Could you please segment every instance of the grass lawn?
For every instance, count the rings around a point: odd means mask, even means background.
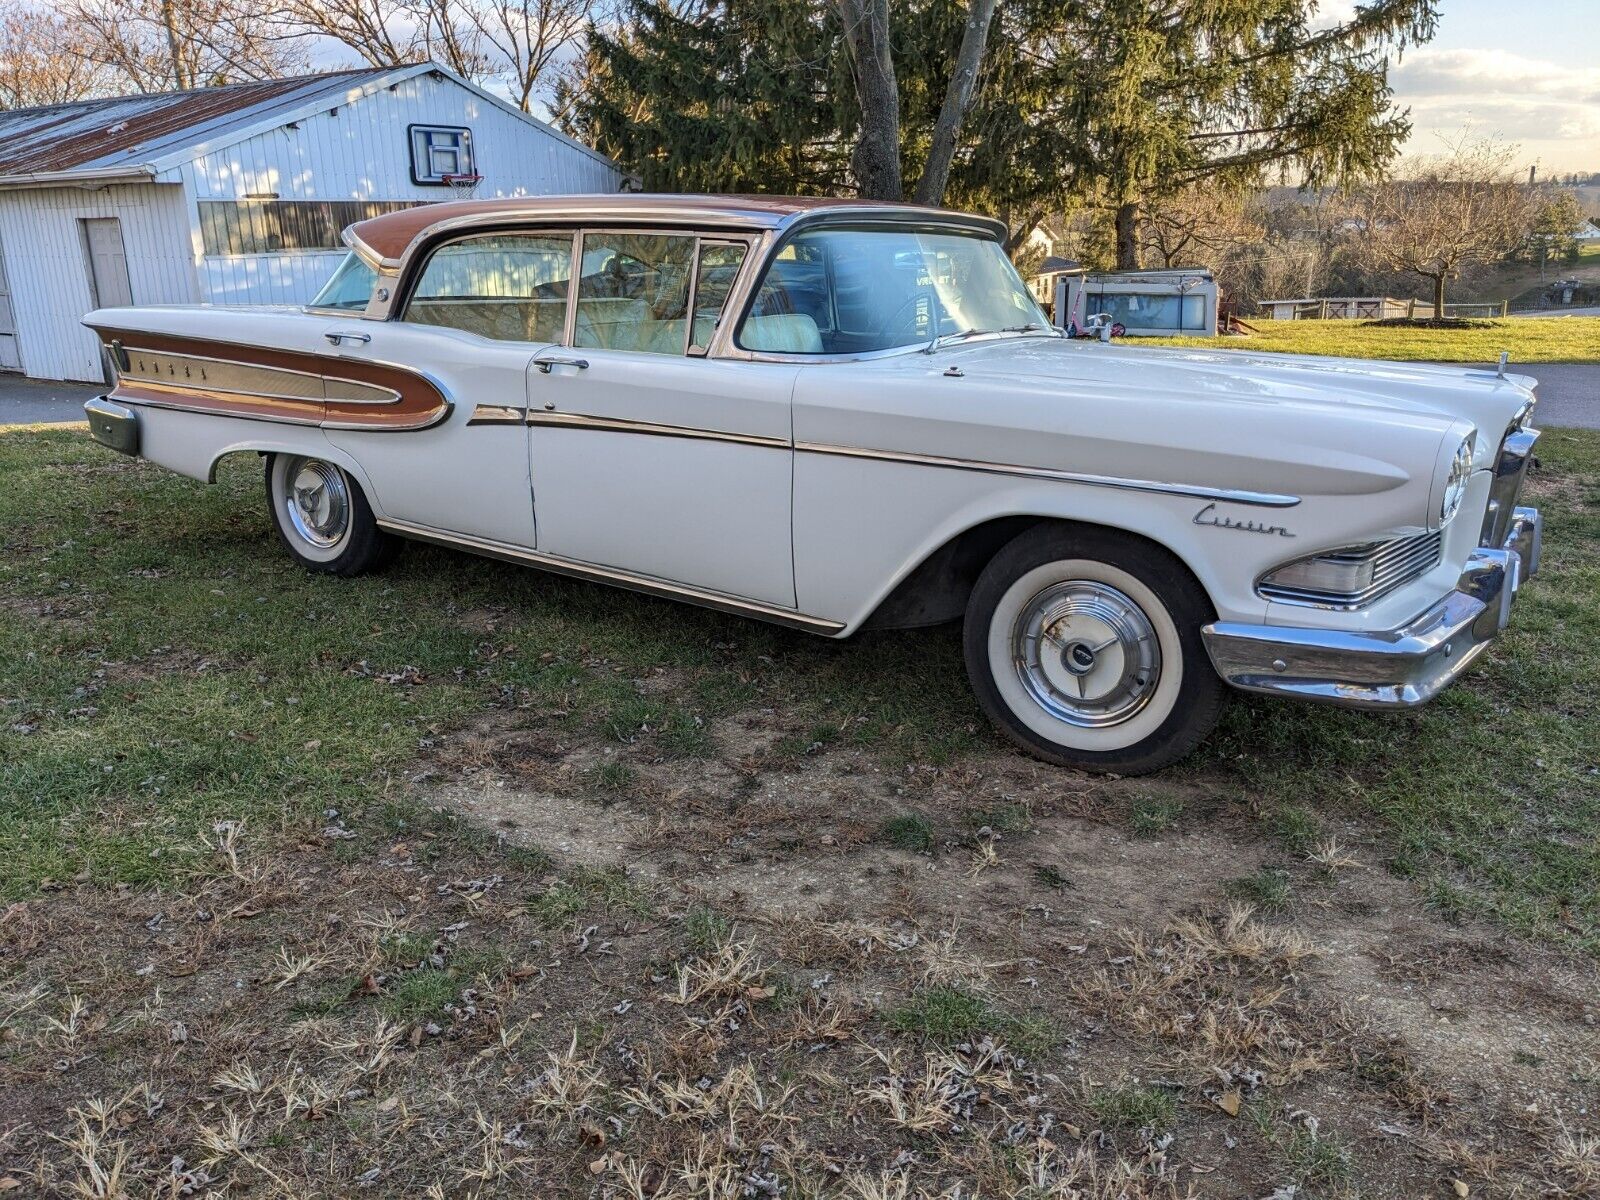
[[[1305,1195],[1533,1192],[1578,1196],[1600,1182],[1600,1147],[1579,1135],[1600,1097],[1592,1039],[1600,886],[1600,433],[1548,432],[1534,489],[1549,523],[1543,572],[1518,601],[1514,626],[1470,677],[1427,710],[1392,718],[1241,699],[1198,757],[1151,780],[1099,780],[1044,768],[1007,750],[970,699],[953,630],[871,635],[847,645],[417,545],[384,575],[348,581],[306,576],[274,544],[255,459],[231,461],[211,489],[102,450],[77,429],[0,431],[0,903],[0,1177],[54,1195],[262,1194],[736,1196],[752,1176],[797,1196],[1262,1194],[1293,1184]]]
[[[1184,346],[1410,361],[1494,363],[1502,350],[1509,351],[1512,363],[1600,363],[1600,317],[1530,318],[1510,317],[1478,323],[1467,329],[1412,329],[1369,322],[1332,320],[1280,321],[1263,320],[1252,322],[1258,332],[1254,335],[1213,339],[1199,338],[1137,339],[1136,344]]]

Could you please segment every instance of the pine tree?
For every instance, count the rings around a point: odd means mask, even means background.
[[[1137,266],[1141,206],[1199,183],[1259,183],[1274,174],[1310,185],[1371,175],[1390,161],[1409,132],[1409,121],[1392,107],[1386,62],[1394,49],[1432,37],[1438,0],[1373,0],[1344,22],[1315,29],[1316,0],[999,0],[943,185],[918,190],[919,198],[1000,215],[1018,243],[1050,212],[1090,199],[1116,213],[1119,266]],[[649,189],[837,193],[860,189],[861,107],[837,0],[706,0],[691,7],[665,0],[627,0],[615,32],[594,29],[586,70],[575,86],[569,127],[638,173]],[[951,94],[973,8],[967,0],[889,0],[900,180],[925,180],[935,138]],[[868,190],[900,186],[878,162]]]
[[[838,31],[828,4],[806,0],[714,0],[695,15],[680,15],[667,0],[628,0],[614,33],[598,27],[591,30],[587,60],[574,94],[569,128],[637,173],[645,190],[814,194],[849,191],[847,130],[852,127],[847,72],[841,79]]]

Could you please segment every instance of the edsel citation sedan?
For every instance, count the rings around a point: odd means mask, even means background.
[[[228,454],[262,455],[269,508],[285,548],[309,570],[347,576],[379,567],[413,538],[843,638],[863,630],[963,621],[966,668],[981,706],[1008,737],[1051,763],[1124,774],[1153,771],[1185,755],[1209,733],[1231,688],[1381,710],[1420,705],[1460,676],[1507,623],[1514,594],[1539,565],[1540,514],[1517,504],[1534,443],[1532,380],[1504,372],[1213,351],[1146,349],[1067,339],[1049,325],[1003,252],[999,223],[947,211],[833,200],[623,195],[453,202],[394,212],[350,227],[348,258],[305,309],[131,308],[90,314],[116,375],[112,391],[86,405],[94,437],[111,447],[206,481]]]

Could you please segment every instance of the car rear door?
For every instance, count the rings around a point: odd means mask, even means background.
[[[424,532],[437,531],[522,549],[534,549],[537,539],[528,475],[527,374],[531,359],[559,341],[566,322],[574,236],[568,231],[514,231],[467,236],[436,247],[423,265],[398,320],[332,322],[326,335],[344,357],[369,361],[392,361],[423,371],[438,382],[453,404],[447,418],[431,429],[414,433],[342,431],[328,435],[366,467],[385,517]]]

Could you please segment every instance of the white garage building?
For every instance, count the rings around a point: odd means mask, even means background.
[[[103,380],[99,341],[78,322],[94,307],[133,303],[301,304],[312,298],[342,257],[342,227],[370,215],[452,197],[451,177],[477,175],[479,197],[617,191],[624,177],[614,162],[434,64],[333,73],[180,93],[127,97],[0,112],[0,368],[43,379]]]

